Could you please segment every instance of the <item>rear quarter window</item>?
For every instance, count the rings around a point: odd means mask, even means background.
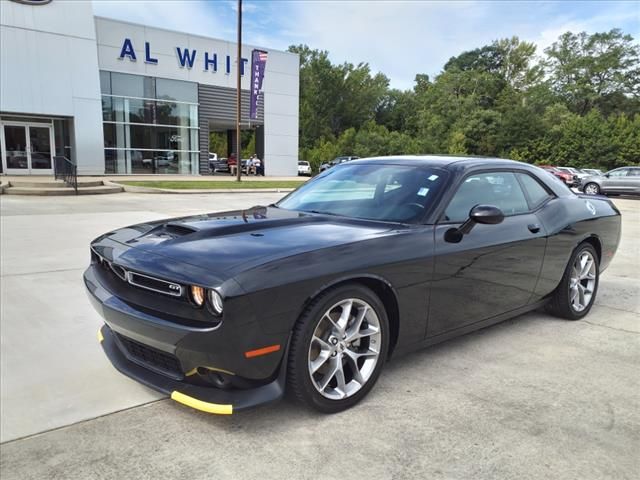
[[[531,209],[534,209],[540,206],[552,196],[538,181],[528,174],[520,173],[519,172],[518,177],[529,200]]]

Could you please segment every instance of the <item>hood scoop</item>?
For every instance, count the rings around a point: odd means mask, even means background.
[[[199,229],[191,225],[186,225],[182,223],[174,222],[166,222],[168,223],[161,224],[153,228],[137,239],[131,239],[126,243],[138,243],[141,237],[152,241],[161,241],[174,239],[200,231]]]

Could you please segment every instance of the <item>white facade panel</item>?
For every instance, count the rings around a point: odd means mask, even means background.
[[[91,2],[56,1],[43,5],[32,5],[3,1],[0,10],[2,52],[0,63],[2,86],[0,90],[0,111],[25,115],[31,114],[70,117],[73,123],[75,134],[72,140],[72,150],[80,170],[84,173],[99,174],[104,173],[102,119],[95,29]]]
[[[294,96],[299,99],[299,79],[298,75],[286,74],[274,71],[268,71],[268,75],[265,76],[263,84],[263,88],[270,93]]]
[[[265,107],[266,109],[268,104],[268,113],[276,115],[288,115],[297,117],[298,113],[298,97],[296,96],[277,94],[269,92],[269,96],[268,101],[265,101]]]
[[[277,155],[271,154],[268,160],[265,164],[265,175],[270,176],[297,176],[297,156]],[[292,169],[292,164],[296,167]]]
[[[56,0],[44,5],[29,5],[16,2],[2,0],[0,11],[0,24],[12,26],[18,28],[52,33],[72,37],[95,40],[96,36],[93,21],[93,8],[90,1],[63,0]]]

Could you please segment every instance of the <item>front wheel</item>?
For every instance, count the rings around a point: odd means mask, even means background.
[[[323,294],[310,304],[297,323],[293,333],[289,358],[288,384],[298,400],[315,409],[325,413],[335,413],[349,408],[359,402],[371,389],[377,380],[385,361],[389,342],[388,320],[384,306],[376,295],[364,286],[354,284],[340,287]]]
[[[561,282],[552,296],[547,308],[550,313],[569,320],[578,320],[587,315],[592,307],[595,300],[599,281],[599,261],[597,253],[591,244],[585,243],[579,246],[573,254],[567,266]]]
[[[584,193],[591,195],[596,195],[600,194],[600,187],[595,183],[588,183],[584,188]]]

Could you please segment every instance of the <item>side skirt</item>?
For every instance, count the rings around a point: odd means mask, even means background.
[[[540,308],[547,304],[549,300],[547,297],[537,302],[519,308],[487,319],[434,336],[427,338],[423,341],[396,348],[393,354],[393,358],[407,354],[472,332],[494,325]]]

